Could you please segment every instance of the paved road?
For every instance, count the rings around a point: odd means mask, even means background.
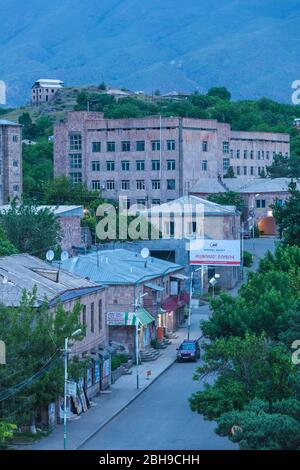
[[[123,450],[130,449],[156,450],[165,449],[173,450],[232,449],[236,448],[228,439],[219,437],[214,433],[215,423],[204,420],[202,416],[192,412],[189,407],[188,398],[191,394],[201,388],[201,384],[192,380],[196,365],[192,363],[176,363],[166,372],[137,399],[110,423],[106,426],[84,445],[81,449],[106,450],[118,449]],[[193,322],[199,322],[201,315],[193,314]]]

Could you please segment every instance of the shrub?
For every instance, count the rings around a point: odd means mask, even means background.
[[[117,369],[121,364],[120,358],[117,356],[113,356],[111,359],[111,370],[113,371]]]
[[[251,253],[247,251],[244,251],[243,254],[243,266],[246,267],[251,267],[253,262],[253,257]]]

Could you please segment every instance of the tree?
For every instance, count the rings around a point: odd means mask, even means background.
[[[227,178],[235,178],[234,170],[232,166],[229,166],[229,167],[226,174],[222,177]]]
[[[207,94],[208,96],[212,96],[220,98],[220,99],[230,101],[231,97],[231,95],[229,91],[224,87],[213,87],[209,89]]]
[[[53,143],[48,141],[47,139],[42,139],[34,145],[23,145],[23,177],[24,195],[35,199],[41,201],[43,197],[43,188],[53,177]]]
[[[39,257],[44,258],[47,250],[51,248],[55,250],[59,248],[60,236],[60,225],[58,220],[52,211],[47,208],[40,209],[34,204],[30,202],[22,202],[18,205],[17,201],[13,201],[10,208],[4,211],[0,216],[0,222],[9,240],[17,249],[20,253],[28,253]]]
[[[208,200],[215,203],[223,205],[229,205],[236,206],[237,210],[242,211],[244,207],[244,202],[238,193],[236,193],[232,191],[228,191],[223,193],[211,194],[208,196]]]
[[[13,431],[18,427],[15,425],[4,421],[0,421],[0,450],[5,448],[6,442],[13,437]]]
[[[300,246],[300,192],[296,188],[296,184],[292,182],[289,186],[290,196],[286,199],[285,203],[281,205],[277,202],[273,205],[271,207],[278,226],[280,236],[284,245],[295,245]]]
[[[0,420],[12,419],[19,425],[33,424],[44,408],[52,401],[63,394],[63,363],[61,350],[64,346],[64,338],[68,337],[80,327],[82,331],[81,340],[84,336],[85,330],[80,321],[81,306],[78,302],[73,309],[67,313],[59,302],[54,311],[50,312],[47,300],[42,300],[37,297],[37,291],[35,287],[32,292],[24,292],[20,307],[10,308],[0,306],[0,324],[1,338],[5,341],[7,354],[5,370],[0,367]],[[76,368],[76,364],[72,364],[73,368],[80,370],[81,366]]]
[[[88,209],[92,205],[97,207],[102,201],[100,195],[100,191],[89,191],[84,183],[74,184],[71,179],[65,176],[61,176],[51,181],[48,181],[44,186],[44,195],[43,200],[45,204],[56,205],[61,204],[72,205],[82,205]]]
[[[102,81],[99,86],[99,88],[98,86],[99,90],[104,91],[106,91],[107,87],[104,81]]]
[[[3,229],[0,224],[0,256],[8,256],[17,253],[17,249],[10,243],[5,234]]]

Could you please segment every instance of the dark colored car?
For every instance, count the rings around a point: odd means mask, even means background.
[[[200,347],[198,341],[199,340],[184,340],[181,344],[179,348],[177,350],[177,361],[179,362],[183,361],[188,360],[196,362],[200,357]]]
[[[244,230],[243,233],[243,239],[249,239],[251,238],[251,234],[250,231],[246,230]]]

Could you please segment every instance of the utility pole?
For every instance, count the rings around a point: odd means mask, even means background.
[[[64,413],[63,418],[64,432],[64,450],[67,450],[67,394],[68,374],[68,338],[65,338],[64,355]]]

